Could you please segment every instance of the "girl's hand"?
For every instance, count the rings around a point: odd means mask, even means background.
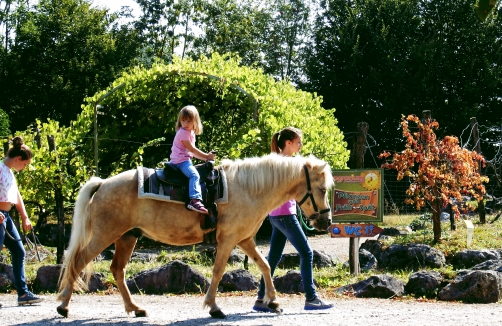
[[[4,214],[0,212],[0,224],[4,223],[5,219],[5,218]]]
[[[216,154],[212,152],[209,152],[206,156],[206,160],[214,160],[216,156]]]
[[[29,233],[27,232],[32,229],[32,224],[30,220],[28,219],[30,218],[27,218],[22,221],[22,227],[25,233]]]

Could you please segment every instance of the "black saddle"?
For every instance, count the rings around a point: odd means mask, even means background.
[[[212,230],[213,232],[206,233],[203,240],[207,243],[216,243],[215,232],[217,220],[217,205],[214,200],[218,198],[222,191],[222,182],[220,182],[220,171],[214,168],[214,161],[207,161],[205,163],[194,165],[198,172],[200,177],[199,181],[201,186],[201,190],[204,204],[209,213],[202,218],[200,225],[203,230]],[[182,173],[179,168],[169,162],[164,162],[164,169],[157,169],[154,171],[159,182],[171,188],[180,189],[182,190],[184,200],[187,206],[189,200],[188,193],[188,188],[189,178]]]
[[[164,162],[164,169],[156,170],[156,174],[161,183],[168,184],[181,187],[188,186],[188,178],[180,171],[178,167],[169,162]],[[219,177],[219,170],[214,169],[214,161],[208,161],[201,164],[194,165],[198,172],[200,177],[200,181],[201,185],[206,183],[206,186],[211,186]]]

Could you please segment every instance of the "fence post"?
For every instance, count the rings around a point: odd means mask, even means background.
[[[479,154],[481,154],[480,144],[479,140],[478,125],[477,121],[475,117],[471,117],[470,122],[471,122],[471,126],[473,139],[474,145],[475,143],[474,150]],[[485,211],[484,198],[478,203],[478,211],[480,219],[480,223],[485,224],[486,224],[486,215]],[[481,174],[482,169],[481,164],[481,162],[478,162],[479,166],[479,173]]]
[[[353,149],[351,153],[351,162],[353,166],[350,167],[356,169],[360,168],[364,168],[364,155],[366,151],[367,134],[369,127],[368,123],[364,122],[358,122],[356,132],[356,137],[353,145]],[[359,262],[359,237],[349,237],[349,265],[350,273],[354,275],[359,275],[360,271]]]
[[[58,230],[57,253],[57,263],[62,264],[63,260],[65,245],[65,236],[64,213],[64,204],[61,185],[62,181],[61,174],[58,168],[55,178],[56,179],[55,192],[56,209],[58,220]],[[47,138],[49,146],[49,151],[55,151],[56,147],[55,140],[53,135],[48,135]]]

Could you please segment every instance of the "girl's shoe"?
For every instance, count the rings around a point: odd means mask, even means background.
[[[334,307],[334,305],[335,304],[322,301],[320,298],[316,297],[316,298],[310,301],[307,301],[306,299],[304,309],[307,310],[320,310],[329,309]]]
[[[204,214],[208,214],[208,210],[207,210],[199,199],[192,199],[187,206],[188,209],[196,211]]]
[[[22,305],[38,303],[44,300],[43,298],[40,298],[36,296],[32,293],[28,291],[24,296],[18,297],[18,305]]]

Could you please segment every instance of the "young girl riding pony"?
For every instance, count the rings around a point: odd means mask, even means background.
[[[173,143],[169,162],[179,168],[182,173],[189,178],[189,196],[190,200],[187,208],[204,214],[208,214],[207,210],[204,206],[202,202],[201,188],[199,182],[200,177],[197,170],[192,164],[192,156],[204,160],[214,160],[216,154],[212,153],[204,153],[195,146],[196,136],[202,133],[203,127],[197,110],[193,105],[189,105],[182,108],[179,113],[177,122],[175,127],[176,133]]]

